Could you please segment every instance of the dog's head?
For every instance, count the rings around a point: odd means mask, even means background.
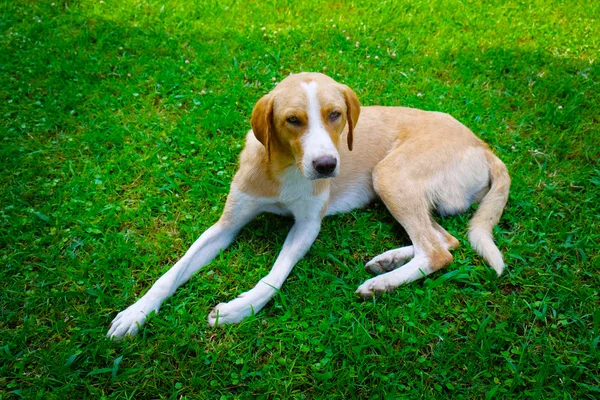
[[[292,157],[295,164],[306,178],[311,179],[329,178],[337,176],[340,162],[338,150],[341,135],[347,122],[348,126],[347,142],[348,148],[352,151],[353,137],[353,130],[358,120],[360,109],[358,98],[351,89],[320,73],[301,73],[288,76],[271,92],[260,99],[255,106],[251,118],[251,123],[254,135],[265,146],[269,160],[276,152],[278,156],[287,155]]]

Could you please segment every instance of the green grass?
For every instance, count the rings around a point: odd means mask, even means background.
[[[384,398],[598,398],[600,394],[600,256],[600,128],[600,2],[566,1],[423,1],[399,2],[267,1],[252,3],[232,1],[2,1],[0,8],[0,398]],[[371,301],[359,301],[353,290],[368,277],[362,265],[375,255],[408,242],[405,234],[380,204],[325,220],[321,234],[306,257],[295,268],[280,294],[260,313],[236,326],[211,329],[205,319],[211,307],[249,289],[269,270],[292,223],[288,220],[262,216],[245,228],[232,246],[179,290],[134,339],[114,344],[103,337],[112,318],[146,291],[220,215],[255,101],[290,72],[323,71],[355,89],[363,104],[402,105],[451,113],[484,139],[506,163],[513,178],[511,197],[495,235],[508,263],[506,273],[498,279],[465,242],[467,215],[443,219],[443,225],[463,242],[450,268]]]

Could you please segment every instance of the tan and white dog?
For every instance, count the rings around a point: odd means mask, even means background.
[[[454,259],[449,251],[460,244],[431,217],[433,209],[444,215],[464,212],[474,203],[480,204],[470,223],[469,239],[474,248],[500,275],[504,268],[503,258],[492,237],[492,229],[498,222],[508,199],[510,179],[505,165],[466,127],[447,114],[397,107],[361,107],[355,93],[349,88],[320,73],[300,73],[286,78],[257,102],[251,117],[252,132],[247,133],[245,147],[241,154],[239,169],[233,180],[223,213],[218,222],[203,233],[180,260],[152,286],[142,298],[116,316],[108,333],[109,338],[135,335],[150,313],[158,310],[165,299],[229,245],[242,227],[258,214],[265,212],[294,216],[295,222],[271,271],[253,288],[229,302],[217,305],[207,317],[210,325],[240,322],[244,318],[261,310],[280,288],[296,263],[308,250],[317,236],[324,216],[348,211],[365,206],[377,195],[409,235],[413,245],[384,252],[366,264],[366,268],[378,275],[358,286],[357,293],[365,297],[392,290],[401,285],[418,279],[448,265]]]

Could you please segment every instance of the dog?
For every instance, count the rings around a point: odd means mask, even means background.
[[[252,130],[248,132],[239,161],[239,168],[233,179],[223,212],[218,222],[204,232],[177,263],[159,279],[141,299],[117,315],[111,324],[107,337],[117,338],[136,334],[152,311],[157,312],[165,299],[229,245],[241,228],[257,215],[264,212],[293,216],[295,221],[271,270],[255,287],[227,303],[218,304],[208,315],[209,325],[236,323],[261,310],[280,288],[296,263],[304,256],[318,235],[323,217],[363,207],[377,196],[406,231],[413,245],[390,250],[377,256],[364,266],[377,275],[361,284],[356,291],[360,296],[370,297],[419,279],[449,265],[454,260],[450,251],[460,243],[433,219],[432,211],[448,216],[465,211],[474,203],[480,203],[469,224],[469,241],[474,248],[500,276],[504,268],[503,256],[493,241],[492,229],[499,221],[508,198],[510,179],[506,166],[491,150],[466,127],[447,114],[400,107],[360,106],[357,96],[350,88],[321,73],[300,73],[287,77],[256,103],[251,116]]]

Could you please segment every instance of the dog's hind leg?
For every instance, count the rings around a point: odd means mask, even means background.
[[[382,265],[381,261],[387,253],[393,255],[390,264],[394,268],[395,260],[404,261],[412,255],[412,259],[401,267],[368,280],[358,288],[357,293],[365,297],[372,296],[385,291],[390,291],[402,284],[416,280],[448,265],[453,258],[448,249],[455,246],[459,243],[435,222],[430,215],[432,206],[428,199],[427,174],[420,175],[411,168],[407,168],[402,164],[407,160],[398,149],[389,154],[374,170],[374,188],[391,213],[405,229],[413,244],[412,248],[406,247],[382,254],[374,259],[380,258],[377,264]]]
[[[450,234],[440,225],[436,222],[432,221],[433,225],[437,232],[439,236],[441,241],[446,244],[448,250],[453,250],[459,247],[460,243],[459,242],[455,237]]]
[[[380,274],[391,271],[405,264],[414,257],[414,246],[411,245],[387,251],[375,257],[364,266],[366,270],[374,274]],[[451,250],[457,248],[459,244],[458,240],[451,235],[442,227],[434,221],[431,222],[436,230],[441,241],[446,244],[446,249]]]

